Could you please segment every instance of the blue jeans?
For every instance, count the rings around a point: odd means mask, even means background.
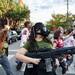
[[[0,63],[4,69],[6,73],[6,75],[13,75],[13,72],[12,74],[10,66],[7,56],[4,55],[0,57]]]

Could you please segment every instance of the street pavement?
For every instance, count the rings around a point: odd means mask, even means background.
[[[16,64],[15,60],[16,62],[15,55],[16,53],[18,48],[19,48],[20,41],[17,42],[10,45],[9,46],[9,54],[8,58],[11,66],[12,71],[14,75],[23,75],[23,71],[17,71],[16,68]],[[0,64],[0,75],[6,75],[4,70]]]
[[[14,74],[15,75],[23,75],[24,71],[17,71],[16,68],[16,64],[15,60],[16,62],[15,55],[17,51],[20,47],[19,48],[20,42],[20,41],[17,42],[10,45],[9,46],[9,54],[8,58],[11,66],[12,71]],[[70,67],[69,66],[69,70],[66,72],[68,73],[64,75],[75,75],[75,57],[74,55],[74,60]],[[6,75],[4,70],[0,64],[0,75]],[[62,75],[61,72],[61,68],[58,68],[57,71],[58,74],[56,75]]]

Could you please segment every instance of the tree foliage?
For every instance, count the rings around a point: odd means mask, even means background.
[[[29,17],[30,12],[27,7],[23,7],[23,8],[18,5],[20,4],[15,3],[15,6],[13,10],[9,10],[6,14],[6,15],[8,18],[12,18],[14,20],[23,20],[24,18],[28,19]]]
[[[23,20],[25,17],[26,19],[29,18],[29,16],[30,12],[26,6],[22,7],[17,3],[12,0],[0,0],[0,17],[4,17],[11,18],[14,20]]]
[[[2,17],[9,9],[10,11],[10,0],[0,0],[0,17]]]
[[[52,17],[52,19],[51,20],[47,22],[48,27],[53,28],[51,27],[56,27],[56,28],[60,26],[65,27],[63,28],[71,27],[73,22],[73,19],[75,19],[74,16],[73,17],[71,13],[70,15],[69,13],[68,18],[67,20],[67,16],[62,14],[55,14],[57,15],[53,14]]]

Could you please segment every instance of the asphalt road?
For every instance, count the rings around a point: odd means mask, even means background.
[[[23,75],[23,70],[22,72],[20,71],[16,71],[16,65],[15,60],[16,62],[15,55],[15,54],[17,50],[19,47],[20,41],[17,42],[10,45],[9,46],[9,54],[8,58],[11,66],[12,71],[14,75]],[[0,64],[0,75],[6,75],[4,70]]]
[[[20,42],[20,41],[17,42],[10,45],[9,46],[9,54],[8,58],[11,66],[12,72],[13,70],[14,75],[23,75],[24,71],[17,71],[16,69],[16,65],[15,60],[16,62],[15,55],[15,54],[18,48],[19,48]],[[74,60],[70,67],[69,66],[69,71],[68,69],[67,74],[64,75],[75,75],[75,57],[74,55]],[[6,75],[4,70],[0,64],[0,75]],[[62,75],[61,72],[61,68],[58,68],[57,71],[58,75]]]

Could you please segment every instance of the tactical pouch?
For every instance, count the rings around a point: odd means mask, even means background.
[[[47,72],[51,72],[52,70],[52,68],[51,59],[49,58],[42,60],[41,61],[39,64],[39,69],[44,70]]]
[[[38,66],[40,70],[46,70],[46,67],[45,60],[41,60],[41,61]]]

